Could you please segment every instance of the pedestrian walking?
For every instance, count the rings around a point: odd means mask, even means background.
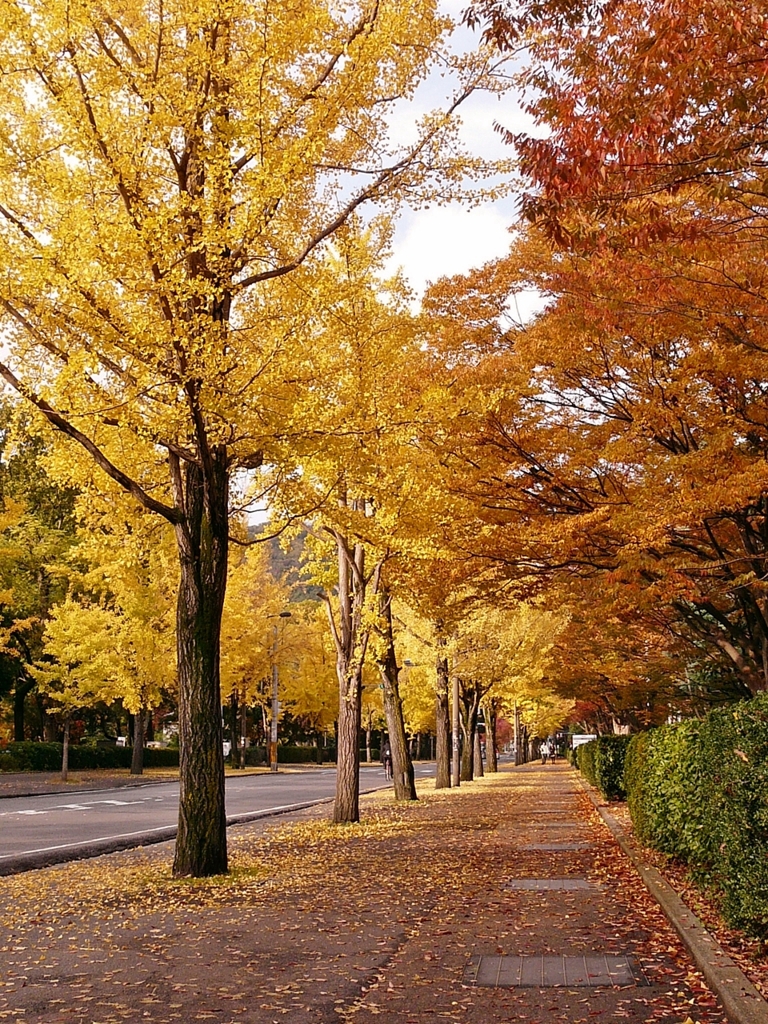
[[[383,746],[381,758],[385,773],[385,777],[389,781],[393,778],[392,765],[392,756],[391,749],[388,743]]]

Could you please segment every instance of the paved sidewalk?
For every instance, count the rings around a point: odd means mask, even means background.
[[[234,872],[226,879],[176,883],[169,877],[170,846],[159,846],[0,880],[1,1021],[96,1023],[195,1021],[310,1024],[391,1022],[473,1024],[617,1021],[713,1024],[726,1020],[669,925],[565,765],[510,769],[447,793],[429,793],[417,804],[398,808],[386,797],[365,798],[363,824],[339,828],[322,819],[328,809],[312,809],[293,815],[291,826],[259,823],[230,830]]]

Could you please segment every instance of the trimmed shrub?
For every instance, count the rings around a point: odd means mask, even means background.
[[[712,795],[703,793],[708,787],[707,772],[702,762],[699,738],[701,722],[692,719],[675,726],[663,726],[646,735],[642,742],[639,738],[629,753],[629,767],[625,772],[629,806],[638,837],[655,849],[676,857],[692,865],[704,864],[708,859],[708,848],[713,842],[712,831],[706,827],[707,807]]]
[[[597,787],[607,800],[622,800],[626,798],[626,791],[624,787],[624,774],[626,753],[632,737],[624,735],[605,735],[599,737],[596,742],[597,746],[594,761],[594,769]]]
[[[143,761],[144,767],[151,768],[179,768],[179,749],[177,745],[176,747],[160,748],[146,748],[144,751],[144,757]],[[122,748],[127,750],[128,755],[127,766],[130,767],[130,758],[131,752],[130,748]]]
[[[5,756],[0,760],[0,768],[7,771],[60,771],[62,758],[62,745],[58,743],[49,743],[29,741],[8,743]],[[15,763],[16,768],[6,768],[5,764],[8,757]]]
[[[20,763],[12,754],[11,752],[4,748],[0,749],[0,773],[6,772],[7,773],[23,771],[22,770]]]
[[[712,711],[706,718],[663,727],[634,738],[628,755],[625,776],[630,810],[637,834],[648,845],[689,865],[694,879],[709,886],[719,897],[722,911],[728,923],[764,939],[768,934],[768,693],[748,701]]]
[[[631,737],[622,735],[603,735],[577,747],[575,752],[577,766],[587,781],[601,792],[605,800],[621,800],[625,798],[624,777],[625,758]]]
[[[278,763],[290,764],[313,763],[317,763],[318,757],[317,748],[313,746],[307,747],[302,747],[287,745],[282,746],[278,744]],[[330,760],[331,751],[326,751],[324,756]],[[335,759],[335,751],[333,755]]]
[[[649,752],[648,750],[652,734],[648,732],[641,732],[632,736],[626,753],[624,775],[624,786],[627,793],[627,800],[635,831],[639,838],[646,840],[646,830],[649,826],[648,820],[645,810],[645,802],[647,798],[647,788],[646,781]]]
[[[595,769],[595,760],[598,740],[596,739],[588,742],[577,747],[575,752],[576,756],[576,766],[589,784],[597,788]]]
[[[85,745],[70,745],[68,758],[69,768],[77,770],[103,768],[112,769],[125,767],[130,765],[130,751],[126,748],[114,747],[110,748]],[[59,767],[61,762],[61,754],[59,760]],[[126,763],[126,753],[128,758]]]

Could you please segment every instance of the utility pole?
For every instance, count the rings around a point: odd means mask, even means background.
[[[240,767],[244,770],[246,766],[246,752],[247,730],[247,710],[245,688],[244,688],[242,704],[240,710]]]
[[[461,767],[460,760],[460,724],[459,701],[459,678],[455,671],[452,680],[452,774],[451,783],[452,787],[460,787],[460,782]]]
[[[272,673],[272,710],[269,751],[270,771],[276,773],[278,769],[278,726],[279,704],[279,679],[277,659],[278,649],[278,624],[274,623],[273,630]],[[291,612],[283,611],[274,617],[284,618],[291,618]]]
[[[515,754],[515,764],[518,765],[522,764],[522,759],[520,756],[520,711],[515,700],[514,734]]]

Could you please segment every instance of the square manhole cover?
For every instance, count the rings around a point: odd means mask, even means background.
[[[504,988],[509,987],[618,987],[649,984],[631,958],[624,955],[593,955],[589,956],[477,956],[472,958],[465,972],[463,983],[480,987]]]

